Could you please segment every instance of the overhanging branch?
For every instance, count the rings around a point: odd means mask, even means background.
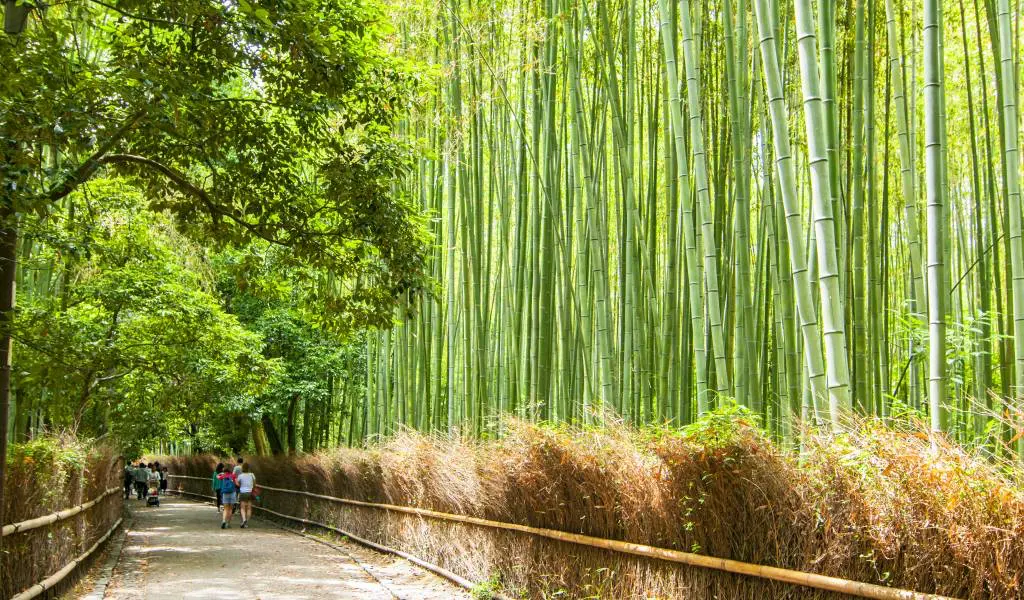
[[[135,164],[158,172],[175,184],[180,191],[200,200],[212,215],[228,218],[261,239],[274,244],[288,247],[287,243],[270,234],[239,216],[217,204],[210,196],[208,192],[195,184],[184,174],[174,168],[149,158],[137,155],[127,154],[110,154],[99,159],[99,164]]]
[[[112,134],[95,152],[56,187],[44,195],[51,202],[58,201],[71,193],[82,183],[90,179],[102,163],[104,156],[114,148],[135,125],[148,113],[148,106],[135,114]]]

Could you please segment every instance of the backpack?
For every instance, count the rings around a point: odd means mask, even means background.
[[[229,474],[223,474],[220,476],[221,484],[221,490],[222,494],[228,494],[236,492],[236,484],[234,478]]]

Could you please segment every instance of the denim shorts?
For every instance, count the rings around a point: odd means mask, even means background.
[[[237,494],[236,492],[232,492],[228,493],[222,493],[221,502],[225,505],[234,504],[238,503]]]

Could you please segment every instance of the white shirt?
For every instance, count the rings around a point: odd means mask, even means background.
[[[239,486],[239,493],[251,493],[255,483],[255,476],[251,473],[243,473],[237,476],[237,482]]]

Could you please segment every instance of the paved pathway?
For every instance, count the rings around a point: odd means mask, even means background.
[[[194,599],[207,598],[249,600],[351,599],[370,600],[471,598],[466,591],[402,559],[374,552],[348,542],[340,543],[341,551],[278,528],[257,518],[245,529],[240,529],[237,516],[230,529],[221,530],[219,514],[213,506],[166,496],[159,507],[146,507],[136,500],[129,501],[133,516],[120,558],[104,598],[121,600]]]

